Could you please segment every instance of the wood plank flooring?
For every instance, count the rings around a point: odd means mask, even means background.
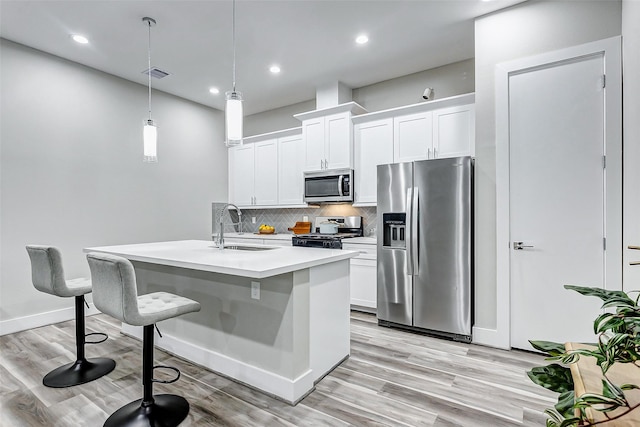
[[[183,376],[177,383],[167,385],[155,384],[155,393],[176,393],[188,398],[192,410],[182,426],[458,426],[466,427],[544,426],[546,416],[541,412],[555,403],[555,395],[531,383],[525,375],[526,370],[545,363],[541,356],[519,351],[505,351],[474,345],[463,344],[378,326],[375,316],[363,313],[351,312],[351,356],[316,385],[316,390],[294,407],[157,349],[155,353],[156,362],[180,368]],[[86,346],[87,357],[109,356],[117,361],[116,369],[107,376],[87,384],[65,389],[53,389],[42,386],[42,377],[52,369],[75,359],[74,322],[70,321],[0,337],[0,427],[43,426],[101,426],[109,415],[123,405],[141,397],[141,342],[119,333],[119,322],[101,314],[87,318],[87,332],[107,332],[110,338],[105,343]]]

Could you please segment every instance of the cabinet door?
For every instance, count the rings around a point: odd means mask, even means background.
[[[252,205],[252,198],[254,194],[254,144],[247,144],[230,148],[230,166],[229,201],[239,206],[248,206]]]
[[[375,203],[377,200],[376,194],[377,190],[377,166],[383,164],[393,163],[393,118],[384,119],[356,125],[354,130],[355,136],[355,169],[354,173],[355,187],[355,203]]]
[[[276,205],[278,202],[278,166],[277,139],[273,139],[255,143],[254,166],[255,170],[254,185],[254,205]]]
[[[350,264],[350,289],[351,293],[350,300],[351,305],[366,307],[375,311],[377,304],[377,262],[374,260],[352,258]]]
[[[320,170],[323,168],[325,157],[325,124],[324,117],[306,120],[302,124],[303,132],[303,138],[305,145],[305,153],[304,168],[308,171]]]
[[[325,119],[325,159],[327,162],[328,169],[345,168],[352,168],[352,128],[351,116],[349,112],[326,116]]]
[[[424,160],[433,157],[431,152],[432,146],[432,112],[425,112],[396,117],[394,119],[394,163],[407,162],[418,160]]]
[[[303,171],[304,145],[301,135],[279,138],[278,143],[278,205],[299,205],[303,204]]]
[[[433,111],[433,145],[436,158],[441,158],[474,155],[475,137],[475,108],[473,104],[468,105],[451,107]]]

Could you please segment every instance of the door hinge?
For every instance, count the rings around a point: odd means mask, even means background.
[[[604,88],[606,87],[606,75],[603,74],[601,78],[601,87]]]
[[[604,156],[602,156],[602,166],[604,170],[606,167],[606,155]]]

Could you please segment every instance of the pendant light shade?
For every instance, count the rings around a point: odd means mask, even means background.
[[[242,95],[240,92],[230,91],[226,93],[226,106],[225,110],[226,116],[226,142],[227,146],[241,145],[243,137],[243,114]]]
[[[143,162],[157,162],[157,127],[152,119],[147,119],[143,127],[143,147],[144,155]]]
[[[226,126],[226,134],[225,143],[228,147],[242,144],[243,134],[243,104],[242,93],[236,91],[236,53],[235,30],[235,0],[233,0],[232,29],[233,57],[233,90],[226,92],[226,104],[225,108]]]
[[[157,23],[153,18],[145,17],[141,19],[148,27],[148,97],[148,109],[149,117],[144,121],[143,132],[143,161],[147,163],[153,163],[157,162],[157,127],[155,123],[151,118],[151,48],[151,27]]]

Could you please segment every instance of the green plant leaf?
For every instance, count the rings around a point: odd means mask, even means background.
[[[633,384],[624,384],[619,387],[623,390],[625,390],[640,389],[640,386]]]
[[[533,348],[546,354],[552,356],[558,356],[564,354],[566,350],[564,344],[548,341],[539,341],[529,340],[529,342]]]
[[[584,287],[572,285],[565,285],[564,288],[569,290],[573,290],[583,295],[588,296],[595,296],[601,299],[606,303],[611,300],[618,299],[621,301],[627,301],[631,303],[628,305],[635,305],[635,301],[629,298],[625,292],[621,291],[616,291],[608,290],[596,287]]]
[[[569,368],[558,364],[551,364],[547,366],[535,367],[526,373],[533,382],[545,388],[558,393],[563,393],[575,389]]]
[[[560,394],[557,402],[554,407],[564,418],[568,418],[573,416],[574,412],[575,394],[574,390],[570,390]]]
[[[620,401],[627,401],[624,395],[623,390],[614,384],[606,377],[602,379],[603,392],[603,396],[616,399]]]

